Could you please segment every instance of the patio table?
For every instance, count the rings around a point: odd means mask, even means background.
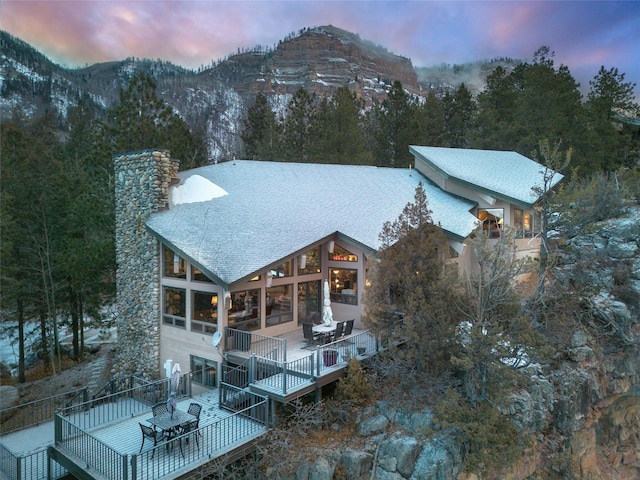
[[[179,427],[192,421],[197,420],[195,416],[180,410],[175,410],[173,413],[165,412],[156,416],[147,419],[148,422],[164,431],[168,436],[170,438],[176,436]]]

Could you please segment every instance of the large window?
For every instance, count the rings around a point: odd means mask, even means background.
[[[209,387],[215,387],[216,385],[217,362],[200,357],[191,355],[190,364],[191,362],[192,382]]]
[[[357,305],[358,301],[357,269],[332,269],[330,272],[330,287],[331,301],[333,302]]]
[[[321,289],[320,284],[320,280],[315,281],[298,283],[298,322],[302,323],[303,319],[309,317],[313,317],[314,314],[320,315],[320,295]]]
[[[187,269],[187,262],[176,253],[169,248],[165,246],[162,248],[163,254],[163,276],[173,278],[186,279]]]
[[[308,250],[299,257],[298,270],[298,275],[303,275],[319,273],[321,272],[320,255],[320,251],[319,247]]]
[[[250,290],[245,290],[237,292],[231,292],[231,296],[229,304],[228,317],[229,326],[233,328],[248,330],[255,330],[261,328],[260,315],[260,289],[254,289]]]
[[[191,294],[191,331],[212,334],[216,332],[217,328],[218,310],[218,296],[216,293],[192,291]]]
[[[186,290],[164,286],[163,291],[163,323],[166,324],[184,328],[186,324]]]
[[[293,321],[292,302],[293,298],[292,297],[293,285],[289,284],[285,285],[274,286],[267,289],[266,305],[267,309],[266,325],[271,326],[288,322]]]

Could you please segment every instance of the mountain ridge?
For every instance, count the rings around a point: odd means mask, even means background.
[[[241,146],[240,134],[246,113],[258,93],[264,93],[278,116],[285,115],[288,102],[298,89],[305,88],[311,95],[331,97],[340,86],[347,86],[358,94],[369,106],[384,99],[394,81],[400,81],[407,92],[417,97],[426,97],[431,90],[441,94],[455,89],[463,82],[458,79],[475,77],[470,91],[477,93],[483,88],[486,77],[496,65],[490,61],[458,66],[441,65],[427,70],[414,68],[410,59],[390,52],[384,47],[362,39],[357,34],[330,25],[303,29],[286,37],[273,47],[255,47],[230,55],[206,68],[190,70],[167,61],[129,58],[72,69],[57,65],[27,43],[0,30],[0,117],[10,120],[17,109],[21,109],[27,118],[33,118],[45,112],[55,112],[62,126],[66,122],[67,111],[82,98],[91,104],[98,116],[104,116],[106,110],[118,102],[120,89],[126,88],[130,79],[139,72],[150,74],[157,84],[157,92],[185,121],[189,127],[204,129],[207,139],[210,161],[230,159]],[[512,66],[518,61],[509,61],[502,64]]]

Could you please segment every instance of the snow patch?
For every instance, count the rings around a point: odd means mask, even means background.
[[[204,202],[227,195],[229,194],[223,189],[200,175],[192,175],[184,181],[184,183],[171,189],[170,194],[170,205],[176,205],[190,203]]]

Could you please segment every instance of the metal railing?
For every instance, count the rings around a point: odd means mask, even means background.
[[[112,480],[124,480],[128,479],[128,472],[127,455],[121,454],[101,441],[86,433],[83,428],[76,425],[68,419],[56,413],[55,426],[55,433],[56,445],[62,446],[64,449],[83,461],[83,467],[87,469],[91,468],[108,478]]]
[[[234,350],[245,352],[278,361],[286,361],[287,357],[287,341],[283,338],[272,337],[258,334],[247,331],[226,327],[225,342],[224,348],[229,351]]]
[[[38,425],[47,421],[51,421],[56,410],[62,407],[83,403],[88,400],[88,392],[86,388],[70,391],[1,410],[0,411],[0,433],[6,434],[26,428]]]
[[[233,393],[237,401],[241,399],[237,392],[243,392],[242,400],[247,403],[233,405],[233,414],[214,422],[160,444],[139,454],[129,454],[119,453],[104,442],[99,440],[90,434],[85,429],[104,423],[148,411],[148,405],[141,401],[132,402],[126,400],[142,396],[144,389],[153,385],[138,387],[116,394],[105,403],[101,403],[97,409],[106,411],[98,419],[94,417],[86,420],[74,415],[73,409],[63,409],[56,413],[55,422],[55,443],[74,456],[82,460],[82,466],[89,468],[110,479],[117,480],[170,477],[174,472],[183,471],[191,465],[195,468],[205,462],[257,437],[267,430],[269,415],[269,404],[266,398],[229,385],[224,396],[230,403]],[[121,403],[124,407],[115,411],[103,407]],[[139,410],[134,404],[141,405]],[[161,451],[166,448],[167,454]],[[191,442],[186,442],[190,436]]]
[[[320,346],[316,351],[305,356],[288,362],[275,360],[253,354],[241,368],[236,368],[225,373],[232,384],[244,387],[253,383],[259,388],[279,394],[286,395],[297,389],[314,382],[329,369],[344,368],[351,358],[364,358],[373,354],[379,350],[379,343],[374,335],[367,331]],[[233,381],[234,374],[241,379],[241,382]]]
[[[170,386],[170,378],[151,382],[133,376],[130,381],[134,387],[108,395],[99,396],[87,402],[64,408],[58,410],[56,416],[60,415],[69,418],[74,425],[84,430],[117,420],[131,417],[149,410],[149,406],[164,401],[168,398]],[[181,375],[180,385],[185,387],[178,393],[178,399],[189,396],[191,392],[190,373]]]
[[[48,478],[48,456],[46,447],[23,456],[16,456],[2,445],[0,443],[0,470],[6,478],[14,480],[46,480]],[[66,469],[53,460],[51,463],[51,478],[56,479],[67,475]]]
[[[140,454],[133,454],[130,459],[131,471],[131,478],[162,478],[180,470],[184,472],[190,465],[197,466],[226,453],[262,435],[267,430],[267,420],[269,416],[269,404],[267,399],[252,393],[252,405],[239,409],[232,415],[175,438],[166,443],[157,446]],[[169,449],[168,455],[163,455],[162,449]],[[237,389],[230,386],[229,392]]]

